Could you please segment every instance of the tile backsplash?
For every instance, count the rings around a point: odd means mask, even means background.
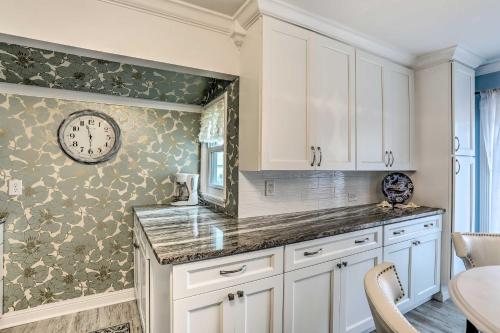
[[[296,212],[365,204],[381,202],[384,198],[381,192],[381,182],[386,172],[365,172],[317,171],[267,171],[263,172],[239,172],[239,217],[246,217]],[[265,181],[274,181],[274,195],[265,195]]]

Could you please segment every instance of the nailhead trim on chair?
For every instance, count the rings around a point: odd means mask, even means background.
[[[500,234],[498,233],[461,233],[461,235],[463,235],[473,237],[500,237]],[[465,258],[468,260],[471,266],[472,267],[476,267],[474,261],[470,255],[467,255]]]
[[[403,287],[398,274],[396,270],[394,265],[390,265],[392,266],[389,266],[383,270],[377,275],[377,279],[381,278],[379,277],[391,270],[395,273],[398,283],[400,287],[401,295],[395,300],[396,304],[398,302],[405,297],[405,295]]]

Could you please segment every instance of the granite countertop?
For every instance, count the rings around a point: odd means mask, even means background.
[[[0,213],[0,225],[4,224],[6,221],[7,220],[8,214],[2,213]]]
[[[367,205],[321,210],[307,212],[236,219],[200,206],[183,207],[163,206],[152,206],[134,207],[135,213],[148,241],[160,264],[179,264],[259,250],[370,228],[399,222],[411,219],[445,213],[443,209],[425,207],[400,209],[381,208],[374,204]]]

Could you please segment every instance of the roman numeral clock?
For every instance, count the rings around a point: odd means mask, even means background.
[[[95,164],[107,161],[117,154],[121,144],[121,137],[120,128],[113,118],[101,112],[90,110],[82,110],[70,114],[60,125],[58,131],[58,141],[61,148],[65,153],[69,157],[77,162],[85,164]]]

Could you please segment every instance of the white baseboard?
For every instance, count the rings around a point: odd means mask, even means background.
[[[90,295],[43,305],[23,310],[8,312],[0,317],[0,330],[3,329],[28,323],[65,315],[96,308],[129,301],[136,299],[133,287],[123,290],[112,292],[102,293],[94,295]]]

